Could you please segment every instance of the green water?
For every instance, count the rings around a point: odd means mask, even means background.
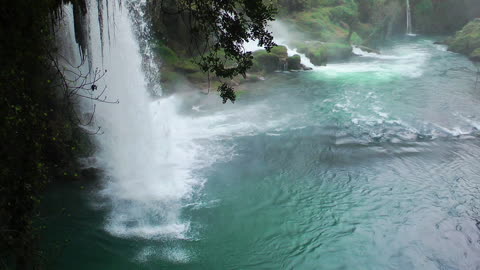
[[[221,106],[217,98],[200,95],[181,96],[180,115],[204,127],[197,132],[191,124],[184,127],[197,137],[191,142],[204,148],[194,157],[199,160],[214,160],[206,165],[193,167],[191,175],[201,180],[192,193],[181,201],[180,223],[189,225],[180,233],[118,235],[107,225],[118,211],[112,211],[105,194],[98,195],[103,183],[75,184],[55,187],[48,196],[46,246],[53,247],[52,243],[69,239],[69,243],[57,250],[52,248],[53,269],[369,269],[480,269],[480,263],[480,139],[480,87],[475,90],[475,75],[464,68],[476,69],[465,57],[445,51],[443,47],[431,44],[433,40],[421,37],[412,37],[393,42],[384,47],[382,56],[364,56],[308,72],[278,73],[264,81],[246,86],[252,90],[240,96],[237,104]],[[59,214],[59,206],[65,207],[70,217]],[[169,208],[164,204],[158,204],[158,208]]]

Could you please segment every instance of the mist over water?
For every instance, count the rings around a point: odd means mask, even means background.
[[[110,0],[109,9],[117,15],[104,23],[115,29],[115,36],[101,54],[97,24],[91,20],[91,66],[109,70],[101,83],[108,86],[108,95],[120,101],[119,105],[97,104],[95,124],[101,126],[103,134],[95,137],[98,149],[95,155],[96,165],[105,171],[100,188],[93,186],[76,198],[77,190],[62,189],[65,202],[79,211],[71,219],[60,220],[51,226],[52,235],[69,235],[76,245],[67,247],[55,269],[476,269],[480,264],[477,254],[480,250],[479,211],[480,167],[477,162],[480,151],[480,100],[475,85],[474,66],[465,58],[447,51],[431,39],[418,36],[395,40],[384,46],[380,55],[356,51],[357,57],[306,72],[280,72],[258,83],[245,86],[251,90],[240,96],[237,103],[222,105],[219,96],[190,93],[161,98],[151,98],[132,22],[136,24],[127,7]],[[97,18],[93,9],[90,16]]]
[[[98,90],[107,87],[106,96],[108,101],[119,100],[119,104],[113,104],[87,100],[83,105],[87,113],[95,105],[93,126],[102,128],[95,138],[97,149],[95,156],[96,166],[104,170],[101,192],[102,206],[108,210],[108,214],[105,218],[104,227],[107,232],[120,237],[135,237],[151,239],[162,238],[184,238],[190,224],[180,218],[180,211],[183,204],[192,196],[194,189],[202,186],[204,180],[191,175],[191,170],[209,164],[208,160],[198,161],[197,154],[203,147],[191,143],[197,136],[189,131],[190,124],[177,113],[179,101],[176,97],[157,99],[152,98],[147,88],[147,81],[132,23],[141,25],[143,18],[130,15],[144,8],[141,1],[132,5],[128,0],[122,4],[118,1],[102,2],[109,16],[99,16],[95,0],[89,3],[89,34],[90,38],[87,58],[89,62],[82,67],[85,73],[92,69],[105,70],[106,74],[98,83]],[[71,6],[67,7],[66,29],[73,22]],[[108,35],[108,31],[112,31],[111,39],[102,41],[100,37]],[[103,30],[95,18],[103,19]],[[75,60],[81,59],[79,54]],[[161,86],[156,86],[157,92]]]

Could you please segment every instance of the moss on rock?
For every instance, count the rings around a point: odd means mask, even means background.
[[[287,48],[284,46],[274,46],[269,53],[265,50],[254,51],[253,55],[254,59],[254,63],[250,71],[254,72],[258,72],[262,71],[266,73],[270,73],[279,70],[283,69],[283,64],[286,63],[288,56]]]
[[[476,52],[477,54],[480,47],[480,19],[475,19],[469,23],[461,30],[456,33],[455,36],[447,40],[446,43],[449,47],[448,49],[451,51],[464,54],[468,56],[476,58]]]
[[[289,71],[290,70],[302,70],[301,59],[300,55],[297,54],[293,56],[287,58],[287,63]]]
[[[352,48],[350,44],[340,43],[311,42],[300,44],[302,43],[297,44],[298,51],[305,54],[310,60],[314,65],[320,66],[325,65],[329,61],[334,61],[343,60],[349,58],[352,54]]]
[[[480,48],[477,48],[476,50],[471,53],[469,57],[470,59],[471,60],[476,62],[480,62]]]
[[[275,55],[281,58],[287,58],[288,56],[288,52],[286,47],[284,46],[276,46],[272,48],[270,53]]]

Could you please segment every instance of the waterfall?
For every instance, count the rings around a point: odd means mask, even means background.
[[[406,33],[407,35],[411,35],[413,34],[412,29],[412,22],[411,13],[410,0],[406,0]]]
[[[174,97],[153,100],[150,96],[146,85],[150,83],[144,71],[146,63],[154,64],[150,58],[146,60],[139,54],[140,48],[134,25],[146,25],[143,13],[145,1],[114,1],[88,0],[86,17],[88,36],[87,63],[82,65],[80,69],[85,74],[95,68],[108,71],[97,84],[99,90],[107,86],[105,95],[108,99],[119,100],[119,104],[108,104],[92,100],[82,100],[80,110],[86,112],[95,104],[94,125],[101,127],[101,133],[92,137],[97,147],[95,155],[96,165],[104,171],[103,186],[99,194],[102,199],[101,207],[105,207],[108,212],[105,222],[105,230],[116,236],[124,237],[157,238],[184,238],[189,229],[189,222],[181,219],[182,205],[204,181],[192,176],[192,168],[199,166],[196,160],[197,153],[203,150],[193,142],[194,136],[189,128],[193,125],[177,113],[179,99]],[[73,7],[68,3],[64,8],[64,16],[61,26],[64,33],[61,37],[62,53],[74,66],[80,64],[82,59],[75,41]],[[156,84],[156,90],[161,92],[161,87]],[[152,66],[152,70],[159,70]]]

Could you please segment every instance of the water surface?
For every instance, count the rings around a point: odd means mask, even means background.
[[[156,140],[159,145],[168,144],[170,151],[145,155],[172,155],[175,162],[158,169],[158,178],[144,183],[138,178],[133,193],[120,198],[118,192],[129,193],[126,189],[113,190],[106,179],[81,189],[80,184],[57,187],[48,199],[49,226],[47,232],[50,239],[71,239],[55,262],[57,269],[480,269],[480,164],[480,88],[475,88],[474,66],[462,56],[448,52],[428,38],[418,36],[397,40],[385,46],[381,55],[364,54],[344,63],[336,63],[307,72],[278,73],[264,81],[242,87],[251,89],[240,96],[236,105],[221,105],[218,97],[188,94],[151,102],[159,113],[175,110],[177,116],[159,129],[166,131]],[[173,203],[157,200],[151,188],[156,186],[168,193],[178,191],[178,186],[163,184],[169,177],[190,183],[188,195]],[[60,204],[64,204],[72,217],[54,216]],[[178,209],[170,215],[169,206]]]

